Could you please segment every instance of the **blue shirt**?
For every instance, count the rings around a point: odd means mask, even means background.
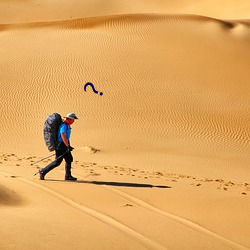
[[[66,133],[66,137],[68,141],[70,138],[71,132],[71,128],[68,124],[64,123],[62,123],[59,128],[58,131],[58,136],[57,140],[59,143],[62,142],[62,138],[61,135],[62,133]]]

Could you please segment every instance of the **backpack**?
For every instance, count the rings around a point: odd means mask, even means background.
[[[49,115],[45,121],[44,126],[43,132],[44,136],[45,143],[49,151],[54,151],[57,145],[57,139],[58,131],[59,127],[63,122],[61,115],[57,113],[52,113],[54,114]]]

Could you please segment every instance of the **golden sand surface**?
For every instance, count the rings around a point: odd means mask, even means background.
[[[250,249],[249,207],[250,203],[250,85],[249,81],[250,39],[249,2],[244,0],[240,5],[233,1],[188,1],[140,1],[128,3],[122,0],[105,2],[93,1],[54,1],[13,1],[0,1],[0,9],[4,11],[0,18],[0,87],[1,124],[0,169],[0,249],[138,249]],[[73,152],[74,159],[72,172],[79,180],[74,183],[64,181],[64,164],[50,172],[42,182],[35,173],[52,161],[54,157],[35,163],[54,152],[48,152],[43,139],[43,125],[47,116],[56,111],[63,116],[70,112],[76,113],[79,118],[72,126],[71,144],[75,148]],[[99,93],[95,94],[90,85],[84,91],[84,85],[90,81]]]

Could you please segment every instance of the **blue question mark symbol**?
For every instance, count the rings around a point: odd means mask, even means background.
[[[84,90],[86,93],[86,89],[88,85],[91,86],[94,92],[94,93],[98,94],[98,91],[95,90],[94,85],[90,82],[89,82],[84,85]],[[101,97],[103,94],[101,91],[100,93]]]

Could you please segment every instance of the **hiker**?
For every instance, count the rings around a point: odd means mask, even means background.
[[[65,162],[65,180],[71,181],[75,181],[78,179],[71,175],[71,164],[73,161],[73,157],[71,153],[71,152],[74,148],[70,146],[70,141],[71,129],[70,125],[72,125],[77,117],[74,113],[69,113],[65,118],[66,118],[62,124],[60,126],[58,130],[57,143],[57,145],[55,149],[56,153],[56,160],[51,163],[44,168],[39,171],[40,176],[40,180],[44,180],[45,175],[50,171],[61,164],[64,158]]]

